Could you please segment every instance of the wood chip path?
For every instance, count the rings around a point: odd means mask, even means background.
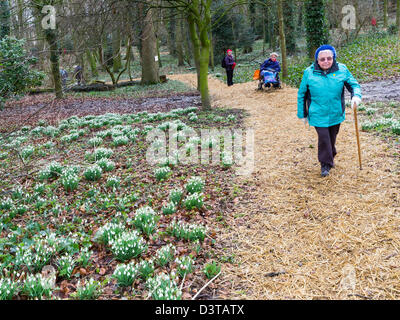
[[[210,93],[213,99],[213,106],[244,109],[250,113],[244,125],[255,130],[255,170],[251,176],[238,176],[236,182],[252,186],[251,191],[239,196],[234,214],[227,217],[228,227],[221,228],[218,242],[223,243],[225,255],[234,257],[234,262],[223,264],[223,272],[218,282],[221,287],[227,288],[220,298],[239,299],[400,299],[400,195],[399,158],[394,158],[392,149],[372,134],[361,132],[360,136],[362,148],[363,170],[359,170],[353,117],[350,109],[346,111],[346,120],[342,125],[338,136],[336,166],[327,178],[320,178],[320,168],[317,158],[317,137],[314,127],[308,128],[296,117],[297,103],[297,89],[287,87],[275,92],[256,92],[256,82],[239,84],[229,87],[217,79],[209,77]],[[168,76],[169,78],[182,81],[195,87],[197,77],[193,74]]]

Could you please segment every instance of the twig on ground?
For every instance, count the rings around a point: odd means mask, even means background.
[[[200,293],[213,281],[221,274],[221,270],[219,273],[208,282],[202,287],[192,299],[193,300],[195,300]]]

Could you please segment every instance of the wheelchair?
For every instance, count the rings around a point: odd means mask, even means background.
[[[279,76],[279,72],[277,72],[271,69],[267,69],[260,72],[258,87],[258,90],[263,90],[263,87],[269,88],[282,89],[280,80]]]

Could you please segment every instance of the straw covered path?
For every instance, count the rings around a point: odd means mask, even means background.
[[[225,288],[219,298],[240,299],[400,299],[400,195],[399,158],[393,157],[394,150],[372,134],[360,132],[362,150],[363,170],[359,171],[353,114],[350,109],[346,111],[346,120],[342,125],[338,136],[337,147],[338,153],[330,177],[320,178],[320,168],[317,158],[317,137],[314,127],[308,128],[296,117],[297,89],[286,87],[274,92],[256,92],[256,83],[236,84],[230,88],[219,80],[209,77],[209,86],[214,106],[243,109],[250,113],[244,125],[255,130],[255,169],[250,176],[238,176],[235,182],[243,186],[243,193],[237,197],[234,215],[225,218],[229,227],[221,228],[218,243],[224,244],[220,252],[234,257],[233,263],[223,264],[223,273],[216,283]],[[169,76],[194,86],[197,78],[193,74]]]

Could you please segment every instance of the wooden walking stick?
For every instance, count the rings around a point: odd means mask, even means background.
[[[362,170],[361,153],[360,145],[359,132],[358,127],[357,110],[357,105],[355,102],[353,105],[354,114],[355,126],[356,134],[358,149],[358,154],[359,160],[360,170]]]

